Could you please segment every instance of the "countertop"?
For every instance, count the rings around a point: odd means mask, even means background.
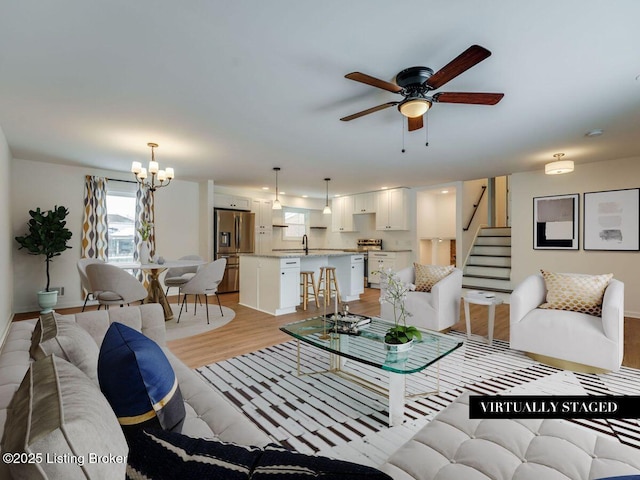
[[[310,250],[307,256],[303,250],[295,251],[274,251],[270,253],[258,254],[254,253],[250,254],[240,254],[240,256],[265,257],[270,258],[301,258],[316,257],[339,256],[345,256],[358,255],[360,252],[349,252],[338,250]]]

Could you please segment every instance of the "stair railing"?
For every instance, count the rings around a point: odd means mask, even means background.
[[[488,225],[480,224],[482,225],[479,225],[475,233],[471,246],[468,250],[463,264],[463,272],[466,265],[467,267],[468,260],[475,246],[478,237],[482,229],[488,227]]]
[[[488,186],[484,185],[483,184],[480,195],[477,202],[473,205],[474,208],[468,223],[465,228],[464,226],[462,231],[468,231],[471,225],[477,211],[485,192]]]

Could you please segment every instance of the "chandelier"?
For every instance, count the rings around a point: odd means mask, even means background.
[[[142,186],[150,189],[150,191],[154,192],[159,188],[167,186],[174,177],[174,169],[170,167],[163,170],[159,169],[159,164],[155,160],[154,149],[158,147],[158,144],[154,143],[149,143],[147,144],[151,149],[151,160],[148,165],[148,169],[141,166],[141,163],[136,161],[132,162],[131,171],[135,176],[138,183]],[[152,177],[148,180],[147,180],[149,173]]]

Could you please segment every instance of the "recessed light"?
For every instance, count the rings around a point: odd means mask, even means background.
[[[286,195],[286,192],[280,191],[282,192],[278,192],[282,195]]]
[[[302,195],[302,198],[308,198],[308,195]]]
[[[442,190],[441,192],[442,194],[446,194],[450,192],[447,190]]]
[[[594,137],[602,135],[605,132],[601,129],[595,129],[586,133],[585,136],[590,137]]]
[[[388,189],[388,187],[386,186],[382,186],[381,189],[384,190]]]
[[[261,190],[269,190],[269,187],[265,186],[261,188],[263,189]]]

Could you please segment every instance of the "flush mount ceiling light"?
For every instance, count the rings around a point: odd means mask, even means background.
[[[557,153],[552,156],[557,160],[545,165],[545,174],[550,175],[555,175],[569,173],[574,171],[574,162],[571,160],[561,160],[565,153]]]
[[[414,97],[405,99],[398,107],[399,111],[405,116],[409,118],[414,118],[423,116],[429,109],[433,105],[430,101],[425,98],[417,97]]]
[[[328,200],[329,196],[329,184],[330,178],[325,178],[324,180],[326,183],[326,202],[325,206],[323,210],[323,214],[330,214],[332,213],[329,204]]]
[[[590,137],[595,137],[600,136],[605,132],[601,129],[595,129],[586,133],[585,136]]]
[[[280,171],[280,167],[274,167],[273,170],[275,171],[276,179],[276,188],[275,199],[272,205],[272,209],[275,210],[281,210],[282,206],[279,200],[278,195],[278,172]]]

